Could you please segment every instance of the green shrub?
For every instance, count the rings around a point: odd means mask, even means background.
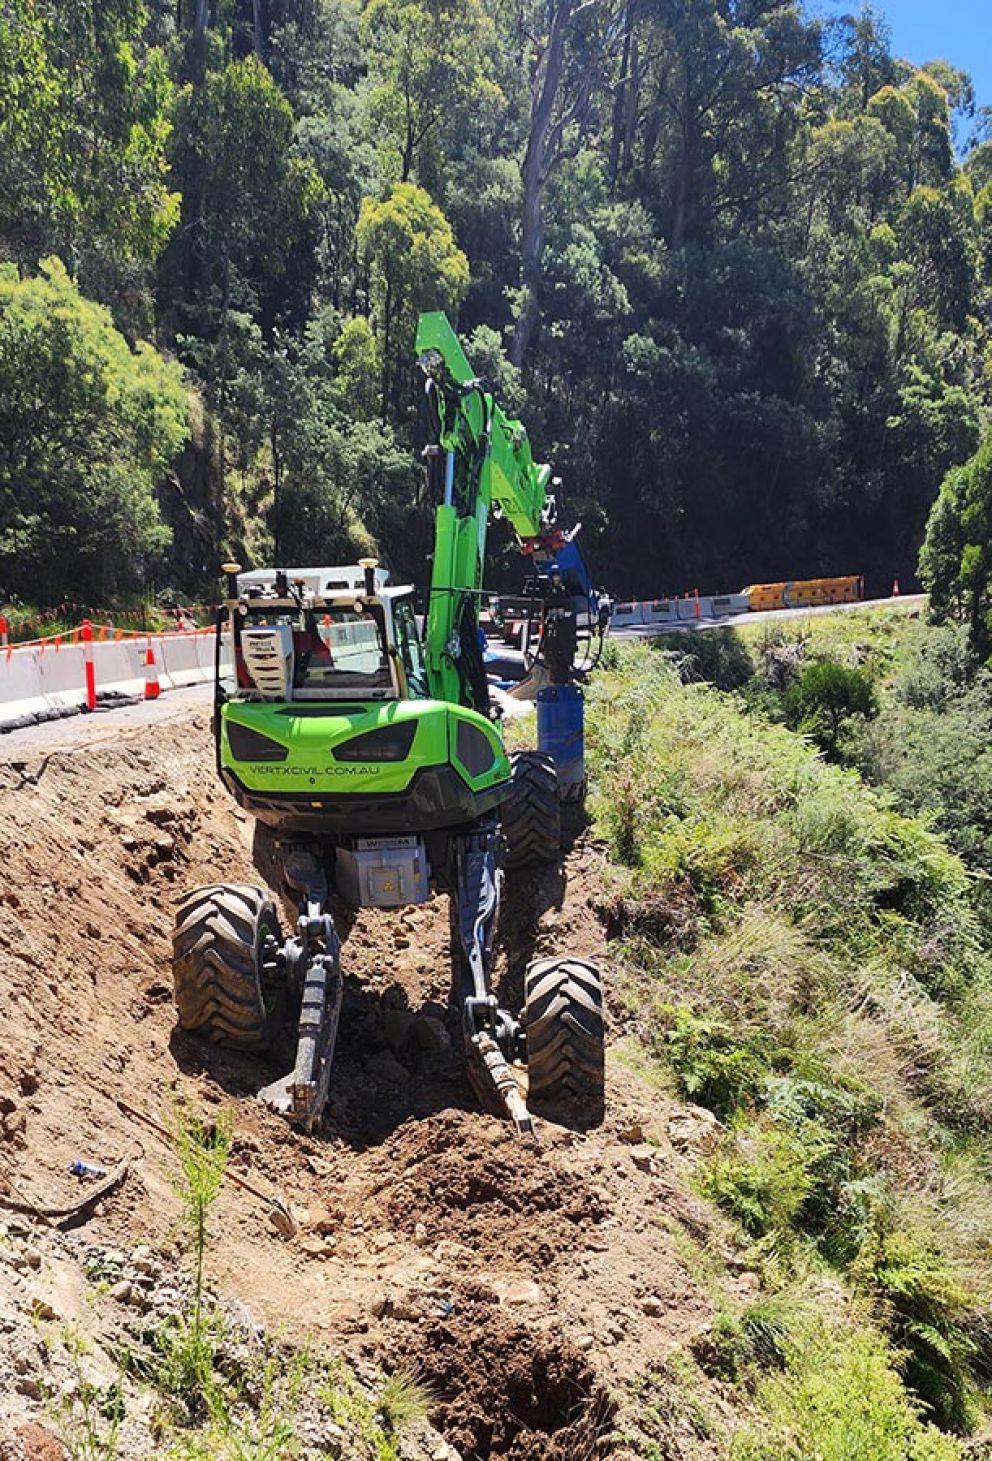
[[[772,1236],[785,1241],[793,1234],[797,1220],[816,1185],[816,1167],[830,1143],[827,1134],[821,1133],[818,1138],[810,1128],[800,1136],[786,1129],[763,1125],[753,1125],[735,1133],[729,1145],[710,1162],[702,1178],[702,1191],[732,1215],[751,1238]]]
[[[740,1381],[753,1369],[784,1369],[798,1330],[806,1322],[806,1313],[786,1292],[763,1296],[737,1314],[725,1309],[719,1310],[710,1330],[694,1347],[694,1355],[704,1372],[719,1378]]]
[[[623,908],[625,1001],[636,1017],[641,1040],[673,1074],[681,1094],[716,1111],[733,1129],[699,1175],[700,1190],[735,1219],[783,1283],[831,1263],[844,1287],[874,1307],[861,1369],[880,1376],[880,1410],[851,1411],[849,1424],[810,1430],[810,1448],[778,1453],[806,1457],[956,1456],[920,1422],[899,1384],[901,1370],[929,1420],[965,1431],[973,1419],[976,1378],[992,1375],[992,1344],[979,1320],[983,1308],[959,1276],[955,1254],[983,1272],[986,1199],[973,1191],[945,1198],[938,1176],[970,1132],[965,1177],[989,1170],[988,1118],[992,1112],[992,963],[972,875],[927,822],[903,815],[852,771],[828,763],[802,738],[704,684],[682,684],[650,649],[618,649],[618,669],[593,687],[588,739],[595,823],[634,864],[615,870],[611,896]],[[731,1312],[719,1318],[700,1361],[722,1375],[745,1377],[782,1359],[778,1341]],[[653,899],[655,908],[693,907],[693,940],[672,939],[672,917],[639,920],[629,911]],[[929,1243],[899,1246],[926,1204]],[[871,1445],[890,1423],[898,1442]],[[790,1385],[800,1373],[788,1358]]]
[[[870,719],[877,713],[877,701],[871,680],[864,671],[827,660],[820,660],[806,665],[785,693],[784,702],[787,721],[792,727],[810,735],[830,759],[837,759],[840,737],[845,725],[855,717]]]
[[[269,1357],[255,1380],[258,1395],[251,1406],[223,1385],[213,1383],[206,1392],[208,1422],[196,1435],[181,1435],[169,1453],[169,1461],[285,1461],[302,1453],[302,1444],[294,1424],[309,1366],[309,1356],[300,1352],[288,1366],[277,1357]]]
[[[767,1118],[777,1127],[789,1131],[802,1151],[808,1191],[793,1223],[813,1235],[818,1242],[830,1234],[836,1243],[838,1218],[845,1211],[844,1196],[847,1186],[858,1174],[858,1144],[878,1123],[882,1102],[866,1090],[850,1090],[813,1080],[784,1077],[769,1079],[765,1089]]]
[[[328,1407],[333,1420],[347,1431],[355,1456],[365,1461],[401,1461],[400,1435],[410,1425],[426,1417],[435,1401],[429,1391],[414,1373],[404,1370],[398,1371],[384,1381],[377,1400],[373,1399],[358,1384],[353,1375],[339,1364],[331,1369],[328,1383],[320,1392],[320,1398]]]
[[[36,277],[20,279],[13,264],[0,265],[0,434],[6,445],[0,464],[0,574],[6,592],[56,605],[68,595],[104,597],[140,588],[145,567],[159,560],[172,535],[161,518],[155,489],[188,436],[186,395],[181,369],[141,341],[134,350],[116,327],[108,309],[82,296],[59,258],[42,259]]]
[[[698,1015],[686,1007],[675,1010],[674,1021],[665,1038],[665,1052],[675,1072],[682,1090],[688,1097],[725,1118],[762,1089],[766,1073],[770,1041],[760,1034],[741,1039],[741,1033],[715,1015]]]
[[[963,1453],[958,1443],[922,1421],[902,1385],[890,1350],[867,1328],[855,1334],[824,1336],[795,1354],[785,1374],[769,1376],[758,1388],[758,1402],[765,1414],[761,1423],[737,1435],[731,1447],[731,1461],[960,1461]]]
[[[944,1429],[964,1433],[972,1429],[976,1416],[975,1387],[968,1364],[976,1348],[968,1330],[976,1299],[952,1263],[930,1243],[898,1230],[865,1247],[855,1267],[855,1274],[880,1305],[881,1317],[897,1348],[904,1352],[903,1371],[906,1381],[923,1403],[928,1416]]]
[[[675,664],[681,679],[686,682],[706,681],[722,691],[740,690],[751,681],[755,672],[755,667],[748,645],[735,629],[707,630],[690,637],[684,634],[663,636],[651,642],[656,651],[665,654]]]

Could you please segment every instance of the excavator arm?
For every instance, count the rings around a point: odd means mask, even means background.
[[[510,521],[522,551],[531,554],[552,553],[565,539],[554,527],[556,511],[551,467],[534,463],[527,431],[522,423],[509,417],[475,376],[452,327],[443,312],[421,314],[416,335],[417,360],[425,374],[435,439],[423,453],[436,506],[435,547],[425,641],[425,656],[433,696],[486,710],[488,693],[478,645],[478,610],[482,593],[488,525],[494,510]]]

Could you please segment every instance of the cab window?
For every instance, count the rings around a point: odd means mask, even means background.
[[[401,599],[394,604],[394,621],[397,646],[406,674],[410,698],[428,698],[429,693],[425,666],[412,599]]]

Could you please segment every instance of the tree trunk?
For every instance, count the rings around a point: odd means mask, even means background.
[[[523,169],[524,193],[524,205],[521,250],[521,274],[523,289],[522,305],[509,350],[509,358],[515,366],[520,367],[527,351],[540,315],[539,297],[544,239],[543,199],[545,186],[539,175],[539,171],[530,158],[525,158]]]
[[[697,132],[697,119],[692,109],[692,103],[687,98],[686,115],[682,128],[682,152],[677,164],[670,244],[673,251],[681,251],[692,234],[693,215],[695,210],[695,191],[699,160],[699,140]]]
[[[611,187],[615,184],[620,167],[621,147],[626,135],[626,119],[629,108],[628,99],[628,90],[630,86],[630,64],[633,26],[632,22],[631,5],[627,4],[624,10],[624,34],[621,71],[614,99],[609,160],[608,165],[608,177]]]
[[[523,289],[523,303],[515,328],[509,352],[510,361],[519,368],[527,352],[540,312],[539,292],[544,239],[543,200],[552,159],[549,147],[552,134],[554,110],[563,67],[565,34],[571,16],[573,0],[558,0],[553,13],[548,42],[538,62],[533,82],[530,131],[522,169],[524,197],[521,250],[521,273]]]
[[[275,420],[270,422],[270,448],[273,466],[273,555],[275,564],[279,564],[281,556],[281,500],[282,478],[282,458],[279,446],[279,438]]]
[[[631,55],[630,76],[626,91],[626,112],[624,123],[623,148],[621,162],[621,172],[625,174],[630,171],[633,163],[633,148],[637,119],[641,79],[639,53],[636,33],[632,33],[631,42]]]
[[[260,62],[265,63],[264,44],[264,25],[262,13],[262,0],[252,0],[253,8],[253,42],[255,54]]]
[[[383,315],[383,347],[382,370],[382,419],[384,423],[389,420],[390,378],[391,319],[392,311],[392,287],[387,275],[384,298]]]

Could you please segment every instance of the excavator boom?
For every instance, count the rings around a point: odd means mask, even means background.
[[[421,314],[416,337],[417,360],[425,374],[436,439],[424,450],[428,474],[436,503],[435,548],[424,651],[434,695],[482,710],[488,704],[488,693],[473,642],[478,637],[478,614],[483,585],[488,524],[495,510],[505,517],[514,529],[522,550],[530,553],[551,547],[556,510],[550,465],[535,464],[525,426],[507,415],[475,376],[454,331],[443,312]]]

